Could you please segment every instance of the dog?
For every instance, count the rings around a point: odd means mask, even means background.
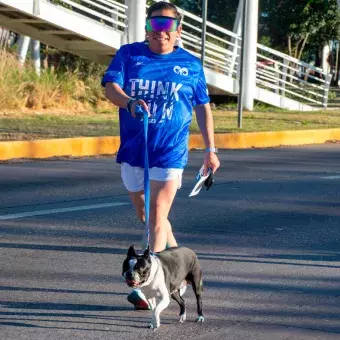
[[[152,320],[149,327],[155,330],[160,327],[160,313],[170,304],[170,295],[180,306],[179,322],[182,323],[186,320],[186,313],[185,302],[182,296],[180,296],[180,287],[184,281],[191,284],[195,294],[197,302],[197,317],[196,322],[204,323],[204,317],[202,311],[202,292],[203,288],[202,277],[202,271],[197,256],[191,249],[183,247],[174,247],[155,254],[151,253],[148,247],[142,255],[136,254],[133,244],[128,250],[126,259],[124,260],[122,274],[128,286],[134,288],[140,288],[147,299],[152,313]]]

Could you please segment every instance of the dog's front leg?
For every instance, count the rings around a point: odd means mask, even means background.
[[[156,305],[156,299],[154,296],[153,298],[149,298],[148,301],[151,311],[153,311],[155,309]]]
[[[152,322],[150,326],[150,328],[154,329],[154,330],[160,327],[160,314],[170,303],[170,299],[169,294],[167,290],[163,291],[165,292],[161,292],[160,297],[159,295],[156,299],[156,306],[152,311]]]

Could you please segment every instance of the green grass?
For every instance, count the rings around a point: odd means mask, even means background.
[[[74,111],[95,109],[105,101],[104,92],[100,83],[101,78],[100,73],[94,73],[82,78],[77,69],[70,71],[59,72],[51,68],[42,70],[40,78],[35,72],[33,65],[31,61],[27,61],[25,67],[20,66],[16,56],[14,52],[0,51],[0,110],[4,110],[23,111],[28,109],[37,110],[56,110],[60,109]]]
[[[114,136],[119,134],[119,129],[117,109],[105,99],[103,89],[100,84],[101,69],[82,77],[77,69],[60,71],[49,69],[43,70],[40,77],[36,76],[32,63],[28,61],[24,68],[18,64],[17,56],[12,52],[0,51],[0,140],[25,140],[89,136]],[[256,104],[253,112],[244,112],[241,130],[237,125],[237,108],[235,103],[229,103],[218,107],[213,110],[215,125],[215,133],[274,131],[309,129],[320,129],[340,127],[340,111],[298,112],[289,112],[263,104]],[[191,127],[191,133],[200,133],[194,117]]]
[[[89,137],[96,136],[114,136],[119,134],[118,114],[115,108],[112,110],[107,109],[95,112],[83,114],[78,113],[74,114],[9,114],[0,116],[0,140],[26,140],[56,138],[78,137],[83,136]],[[277,112],[267,112],[265,107],[263,112],[243,112],[242,129],[237,128],[237,112],[219,109],[213,110],[215,130],[215,133],[248,132],[273,131],[317,129],[340,128],[340,111],[293,112],[285,112],[281,110]],[[200,133],[194,117],[191,127],[191,133]]]
[[[45,114],[43,115],[6,116],[0,117],[0,140],[24,140],[56,138],[63,138],[85,136],[106,136],[119,135],[118,118],[117,114],[103,114],[83,115],[79,114],[75,115],[61,115]]]

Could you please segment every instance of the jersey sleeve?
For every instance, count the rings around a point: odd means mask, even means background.
[[[200,105],[206,104],[210,102],[210,99],[208,95],[208,90],[204,73],[203,67],[200,67],[200,71],[198,77],[197,83],[195,91],[193,98],[193,103],[192,101],[193,107]]]
[[[102,86],[105,87],[106,83],[111,82],[118,84],[122,89],[124,87],[125,79],[125,74],[126,64],[128,60],[128,53],[127,48],[123,46],[117,52],[103,76],[101,83]]]

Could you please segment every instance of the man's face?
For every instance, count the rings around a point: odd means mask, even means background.
[[[175,31],[168,31],[164,30],[158,31],[152,31],[146,32],[147,39],[149,42],[149,46],[152,51],[156,53],[163,54],[172,53],[177,38],[179,38],[182,30],[181,26],[178,26]],[[151,18],[156,17],[162,16],[175,18],[174,14],[172,10],[159,10],[153,12]]]

